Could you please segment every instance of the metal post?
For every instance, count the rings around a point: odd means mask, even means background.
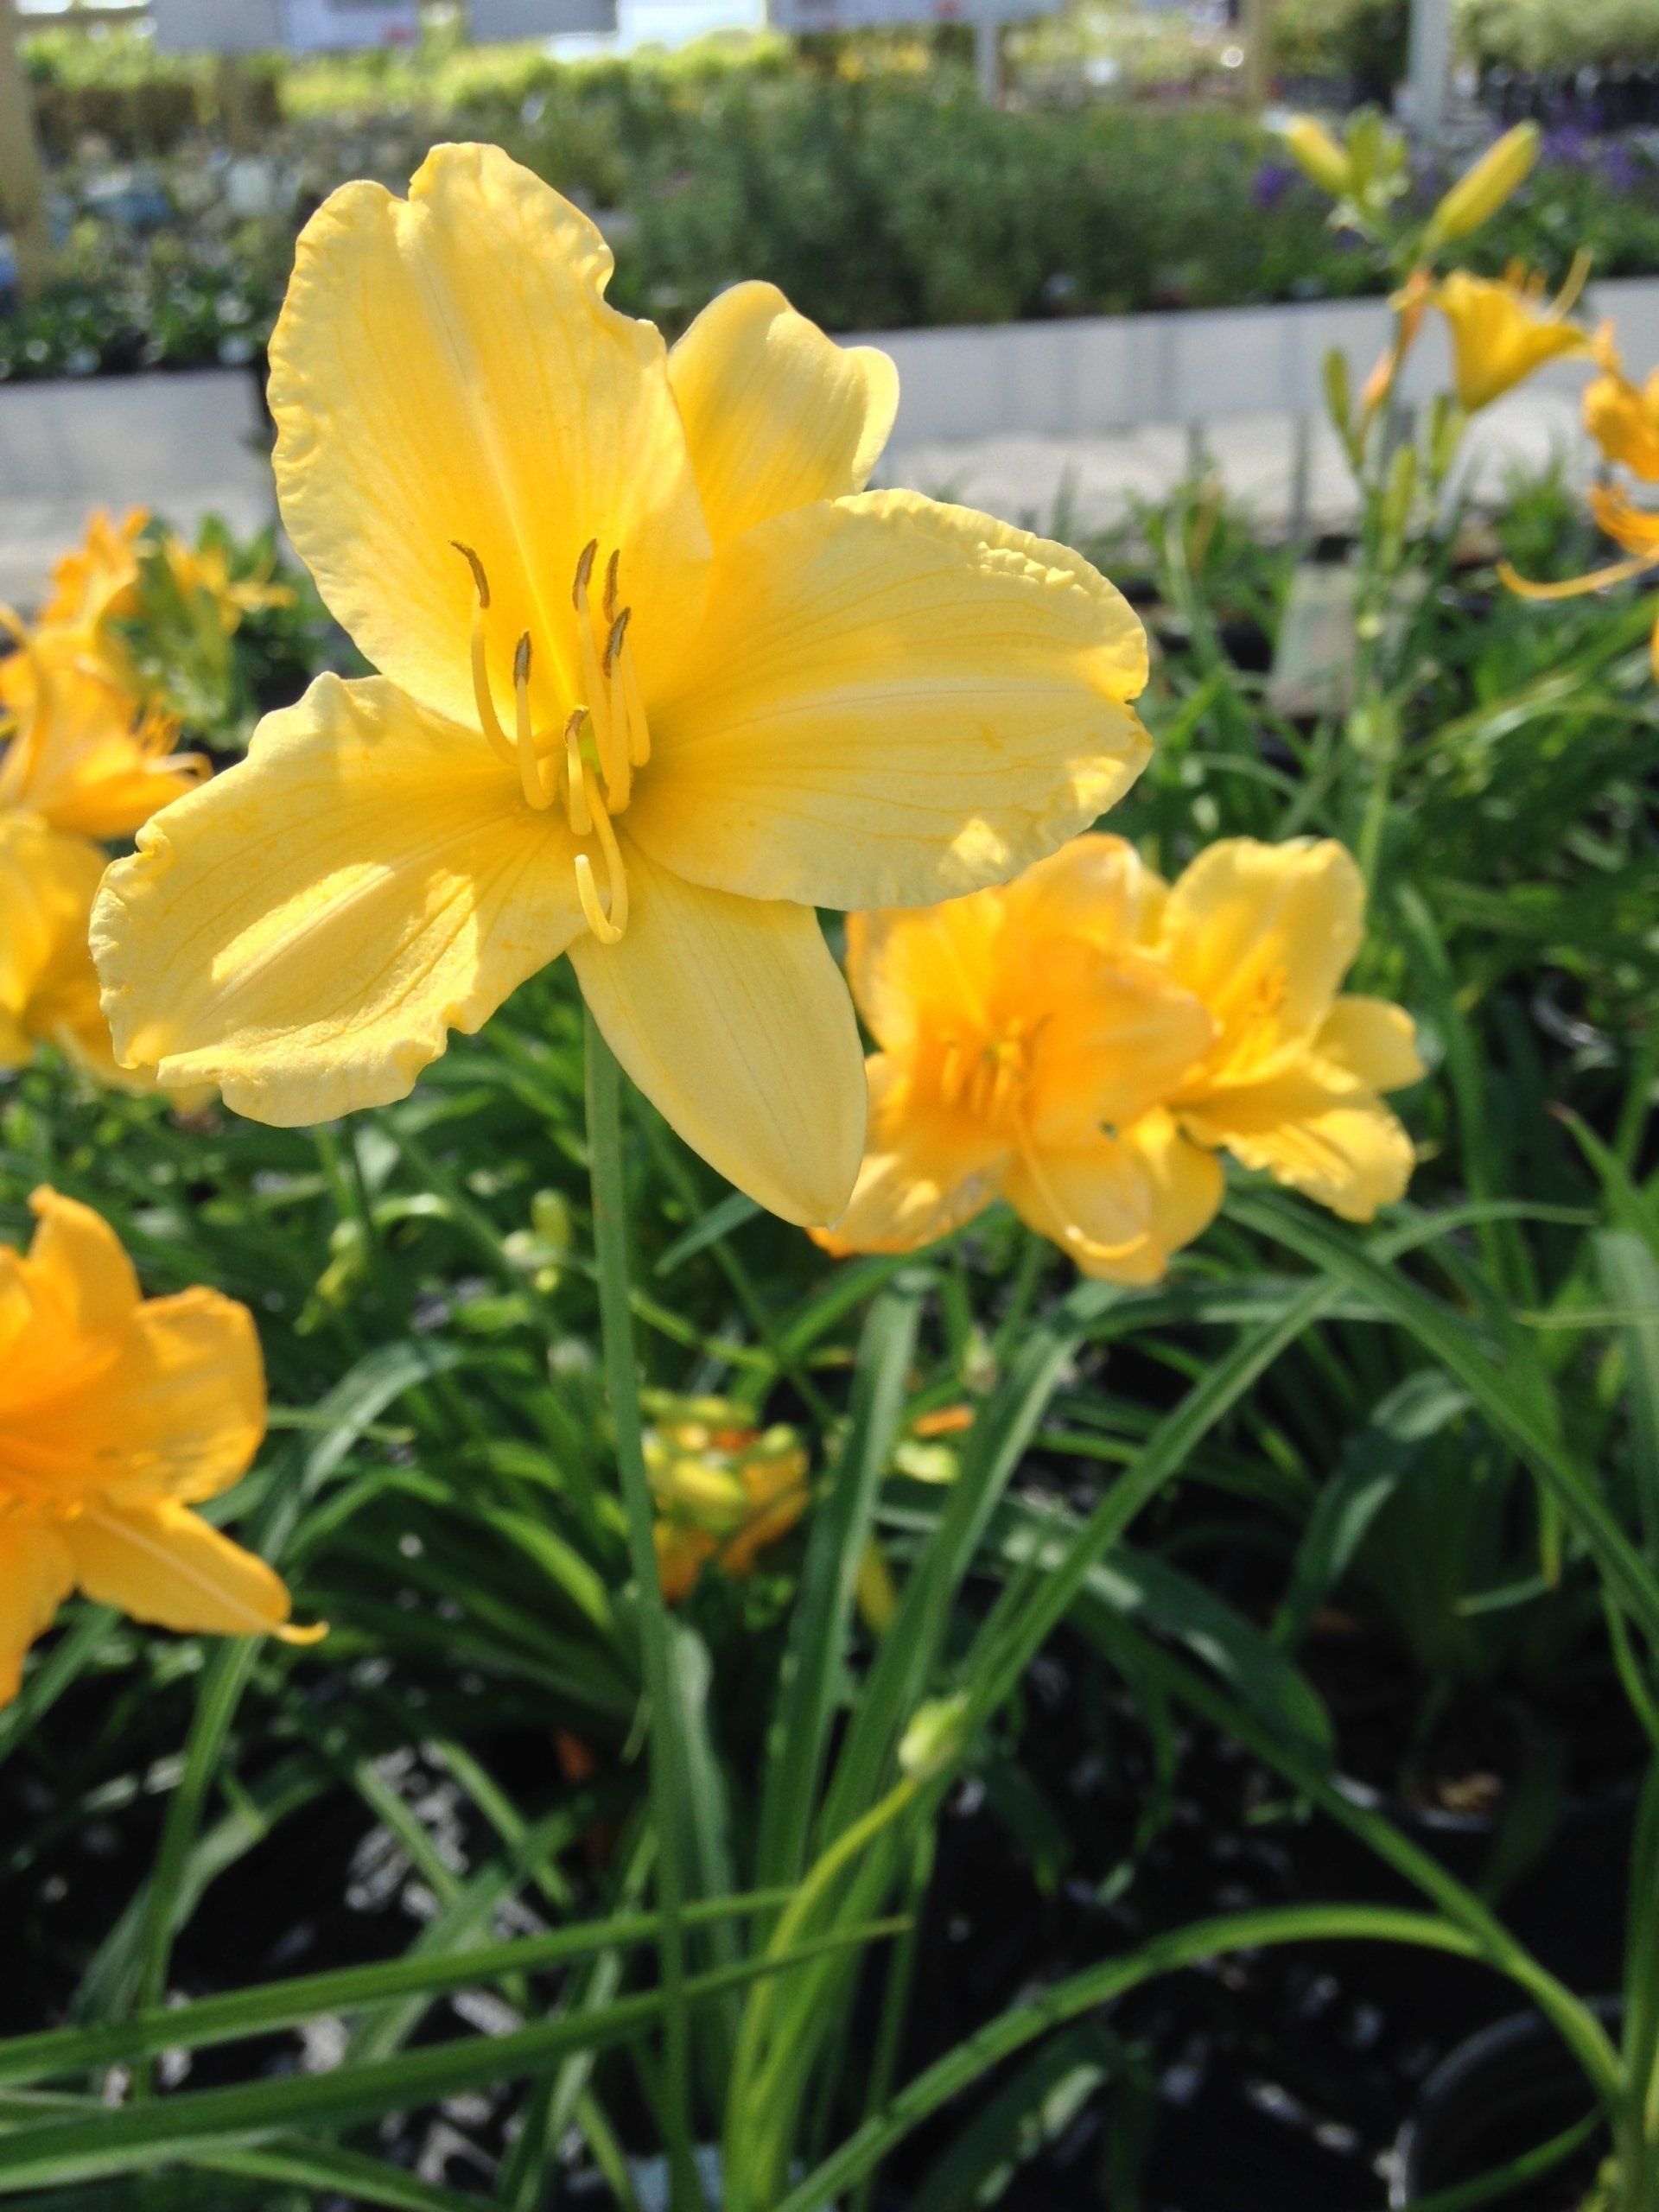
[[[1244,52],[1244,98],[1250,112],[1260,113],[1271,100],[1273,82],[1272,21],[1274,0],[1243,0],[1242,22]]]
[[[1451,68],[1452,39],[1452,0],[1412,0],[1408,80],[1406,89],[1407,119],[1415,132],[1424,138],[1435,139],[1443,130],[1446,112]]]
[[[1001,28],[992,0],[977,0],[974,17],[975,55],[976,73],[982,94],[988,106],[1000,106],[1002,95],[1002,64]]]
[[[44,285],[49,254],[44,174],[35,124],[32,100],[22,63],[20,27],[12,0],[0,0],[0,214],[16,242],[20,286],[25,299],[36,296]]]

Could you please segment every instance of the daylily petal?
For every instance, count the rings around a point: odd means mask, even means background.
[[[453,540],[472,547],[489,579],[491,662],[505,688],[518,639],[532,635],[538,720],[555,704],[559,656],[573,654],[572,575],[589,539],[622,550],[621,581],[647,692],[698,623],[709,543],[659,333],[604,304],[613,257],[597,230],[578,210],[495,148],[452,144],[434,149],[401,201],[371,182],[348,183],[307,225],[271,349],[270,405],[279,429],[275,463],[284,524],[327,602],[370,660],[433,711],[474,724],[469,652],[474,587]]]
[[[1083,1273],[1094,1277],[1130,1284],[1156,1281],[1165,1274],[1172,1254],[1202,1232],[1218,1210],[1224,1187],[1224,1175],[1213,1158],[1186,1141],[1167,1114],[1154,1111],[1121,1135],[1103,1135],[1071,1147],[1029,1149],[1008,1175],[1007,1197],[1029,1225],[1065,1249]]]
[[[1368,1089],[1380,1093],[1404,1088],[1421,1080],[1426,1071],[1417,1047],[1414,1026],[1406,1011],[1385,1000],[1348,994],[1338,999],[1314,1039],[1313,1050],[1317,1058],[1344,1070]]]
[[[60,835],[35,816],[0,814],[0,1067],[26,1063],[42,1038],[59,1042],[103,1028],[87,939],[88,918],[105,865],[104,854],[83,839]]]
[[[33,1193],[29,1202],[37,1224],[28,1256],[28,1268],[37,1287],[46,1290],[67,1327],[83,1334],[115,1328],[129,1321],[139,1306],[141,1291],[132,1263],[111,1226],[92,1208],[44,1186]]]
[[[770,283],[746,282],[721,293],[699,315],[670,354],[669,374],[683,416],[706,518],[716,544],[759,523],[815,500],[833,499],[862,489],[891,430],[899,397],[898,373],[891,358],[874,347],[840,347],[790,306],[783,293]]]
[[[241,1478],[257,1452],[265,1431],[265,1389],[258,1338],[248,1308],[204,1287],[143,1304],[131,1313],[93,1389],[82,1384],[32,1408],[27,1425],[16,1421],[1,1449],[28,1472],[54,1476],[61,1492],[88,1492],[123,1504],[168,1497],[194,1503],[217,1495]]]
[[[693,880],[747,896],[852,908],[925,904],[1003,880],[1053,849],[1118,798],[1148,757],[1147,738],[1128,703],[1146,680],[1145,633],[1122,597],[1077,554],[981,516],[902,491],[804,507],[753,528],[717,554],[703,638],[671,696],[652,702],[652,761],[628,817],[631,836],[664,866]]]
[[[58,830],[92,839],[125,837],[162,808],[201,781],[209,766],[204,756],[174,752],[176,726],[164,716],[147,712],[130,690],[88,662],[83,644],[73,635],[43,632],[29,639],[6,666],[16,671],[4,702],[16,716],[16,728],[0,755],[0,809],[20,809],[40,815]]]
[[[1051,856],[1033,867],[1009,887],[1010,906],[1018,925],[1035,941],[1046,942],[1064,934],[1083,938],[1116,956],[1124,950],[1152,949],[1159,937],[1168,894],[1167,887],[1127,840],[1105,832],[1075,837]]]
[[[1160,945],[1173,976],[1203,1000],[1223,1027],[1222,1055],[1236,1044],[1247,1044],[1253,1063],[1274,1049],[1307,1039],[1324,1020],[1363,941],[1364,888],[1357,867],[1345,849],[1332,841],[1295,840],[1275,847],[1236,838],[1208,846],[1185,872],[1171,891],[1163,921]]]
[[[1108,966],[1095,949],[1072,938],[1033,951],[1042,965],[1033,973],[1029,995],[1034,1007],[1052,1005],[1054,1016],[1040,1027],[1030,1049],[1027,1116],[1030,1139],[1040,1147],[1083,1141],[1100,1125],[1130,1122],[1166,1098],[1209,1050],[1217,1036],[1217,1025],[1205,1006],[1147,957],[1124,950]]]
[[[1180,1109],[1181,1124],[1202,1145],[1224,1147],[1246,1167],[1262,1170],[1354,1222],[1370,1221],[1380,1206],[1397,1201],[1407,1187],[1415,1157],[1409,1136],[1392,1111],[1349,1075],[1309,1057],[1257,1082],[1217,1091],[1202,1103]]]
[[[843,1211],[857,1173],[865,1127],[864,1068],[850,999],[811,909],[738,899],[686,882],[633,849],[626,856],[632,917],[621,942],[607,947],[584,935],[570,949],[582,989],[603,1034],[627,1074],[696,1152],[768,1210],[798,1224],[825,1223]]]
[[[444,1050],[448,1028],[474,1032],[517,985],[561,952],[582,922],[573,874],[574,843],[561,812],[525,804],[515,778],[474,734],[423,714],[388,683],[321,677],[296,706],[266,718],[245,760],[181,801],[140,833],[137,854],[111,868],[93,916],[92,944],[105,985],[105,1007],[124,1065],[153,1067],[169,1087],[211,1082],[238,1113],[279,1125],[303,1124],[406,1096],[420,1070]]]
[[[856,1252],[903,1252],[931,1243],[970,1220],[999,1197],[1010,1150],[963,1116],[933,1110],[912,1093],[902,1069],[885,1054],[876,1054],[867,1062],[871,1113],[866,1153],[849,1205],[830,1229],[812,1230],[815,1243],[838,1257]]]
[[[0,1516],[0,1706],[10,1702],[20,1689],[23,1660],[31,1643],[50,1626],[59,1606],[73,1587],[74,1573],[67,1549],[54,1525],[20,1516]]]
[[[271,1568],[182,1505],[169,1500],[152,1506],[92,1508],[61,1525],[79,1586],[92,1599],[117,1606],[137,1620],[177,1630],[234,1635],[275,1632],[288,1641],[314,1641],[314,1632],[289,1630],[290,1601],[286,1587]]]

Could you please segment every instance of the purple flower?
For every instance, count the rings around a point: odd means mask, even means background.
[[[1264,213],[1277,206],[1295,183],[1297,173],[1291,165],[1271,159],[1262,162],[1256,170],[1251,183],[1251,196],[1254,205]]]

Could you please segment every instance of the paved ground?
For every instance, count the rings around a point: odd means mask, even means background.
[[[211,512],[248,531],[270,519],[275,509],[252,382],[245,372],[210,371],[145,378],[0,387],[0,601],[27,607],[37,596],[52,557],[78,535],[92,508],[147,505],[188,529]],[[1156,499],[1191,470],[1200,441],[1181,427],[1151,425],[1119,434],[1067,439],[1023,435],[899,447],[887,457],[881,478],[982,506],[1010,520],[1060,531],[1099,526],[1122,518],[1137,500]],[[1298,467],[1299,424],[1286,416],[1249,416],[1212,423],[1200,442],[1230,490],[1268,526],[1284,527],[1299,505],[1317,526],[1338,524],[1352,508],[1345,467],[1333,435],[1319,425]],[[1510,397],[1480,420],[1475,446],[1482,490],[1496,497],[1507,467],[1540,467],[1560,450],[1580,474],[1588,462],[1572,397],[1537,391]]]

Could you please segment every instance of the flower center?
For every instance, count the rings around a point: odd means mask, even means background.
[[[1004,1033],[991,1039],[950,1038],[944,1042],[938,1066],[938,1084],[941,1103],[960,1110],[998,1132],[1012,1132],[1020,1122],[1036,1030],[1016,1020]]]
[[[529,694],[534,645],[528,631],[519,637],[513,657],[513,730],[510,736],[497,712],[488,669],[485,618],[492,606],[488,579],[477,553],[460,541],[452,541],[472,570],[476,594],[471,633],[472,674],[480,728],[494,753],[518,774],[525,802],[538,811],[559,803],[575,837],[595,842],[606,880],[602,898],[592,854],[579,851],[573,861],[577,894],[588,930],[604,944],[619,943],[626,927],[629,907],[626,873],[612,820],[629,804],[634,773],[650,759],[650,736],[635,658],[628,641],[632,608],[619,605],[620,550],[613,550],[605,567],[603,589],[595,604],[592,586],[600,546],[593,538],[578,559],[571,591],[576,632],[579,696],[559,726],[534,728]]]

